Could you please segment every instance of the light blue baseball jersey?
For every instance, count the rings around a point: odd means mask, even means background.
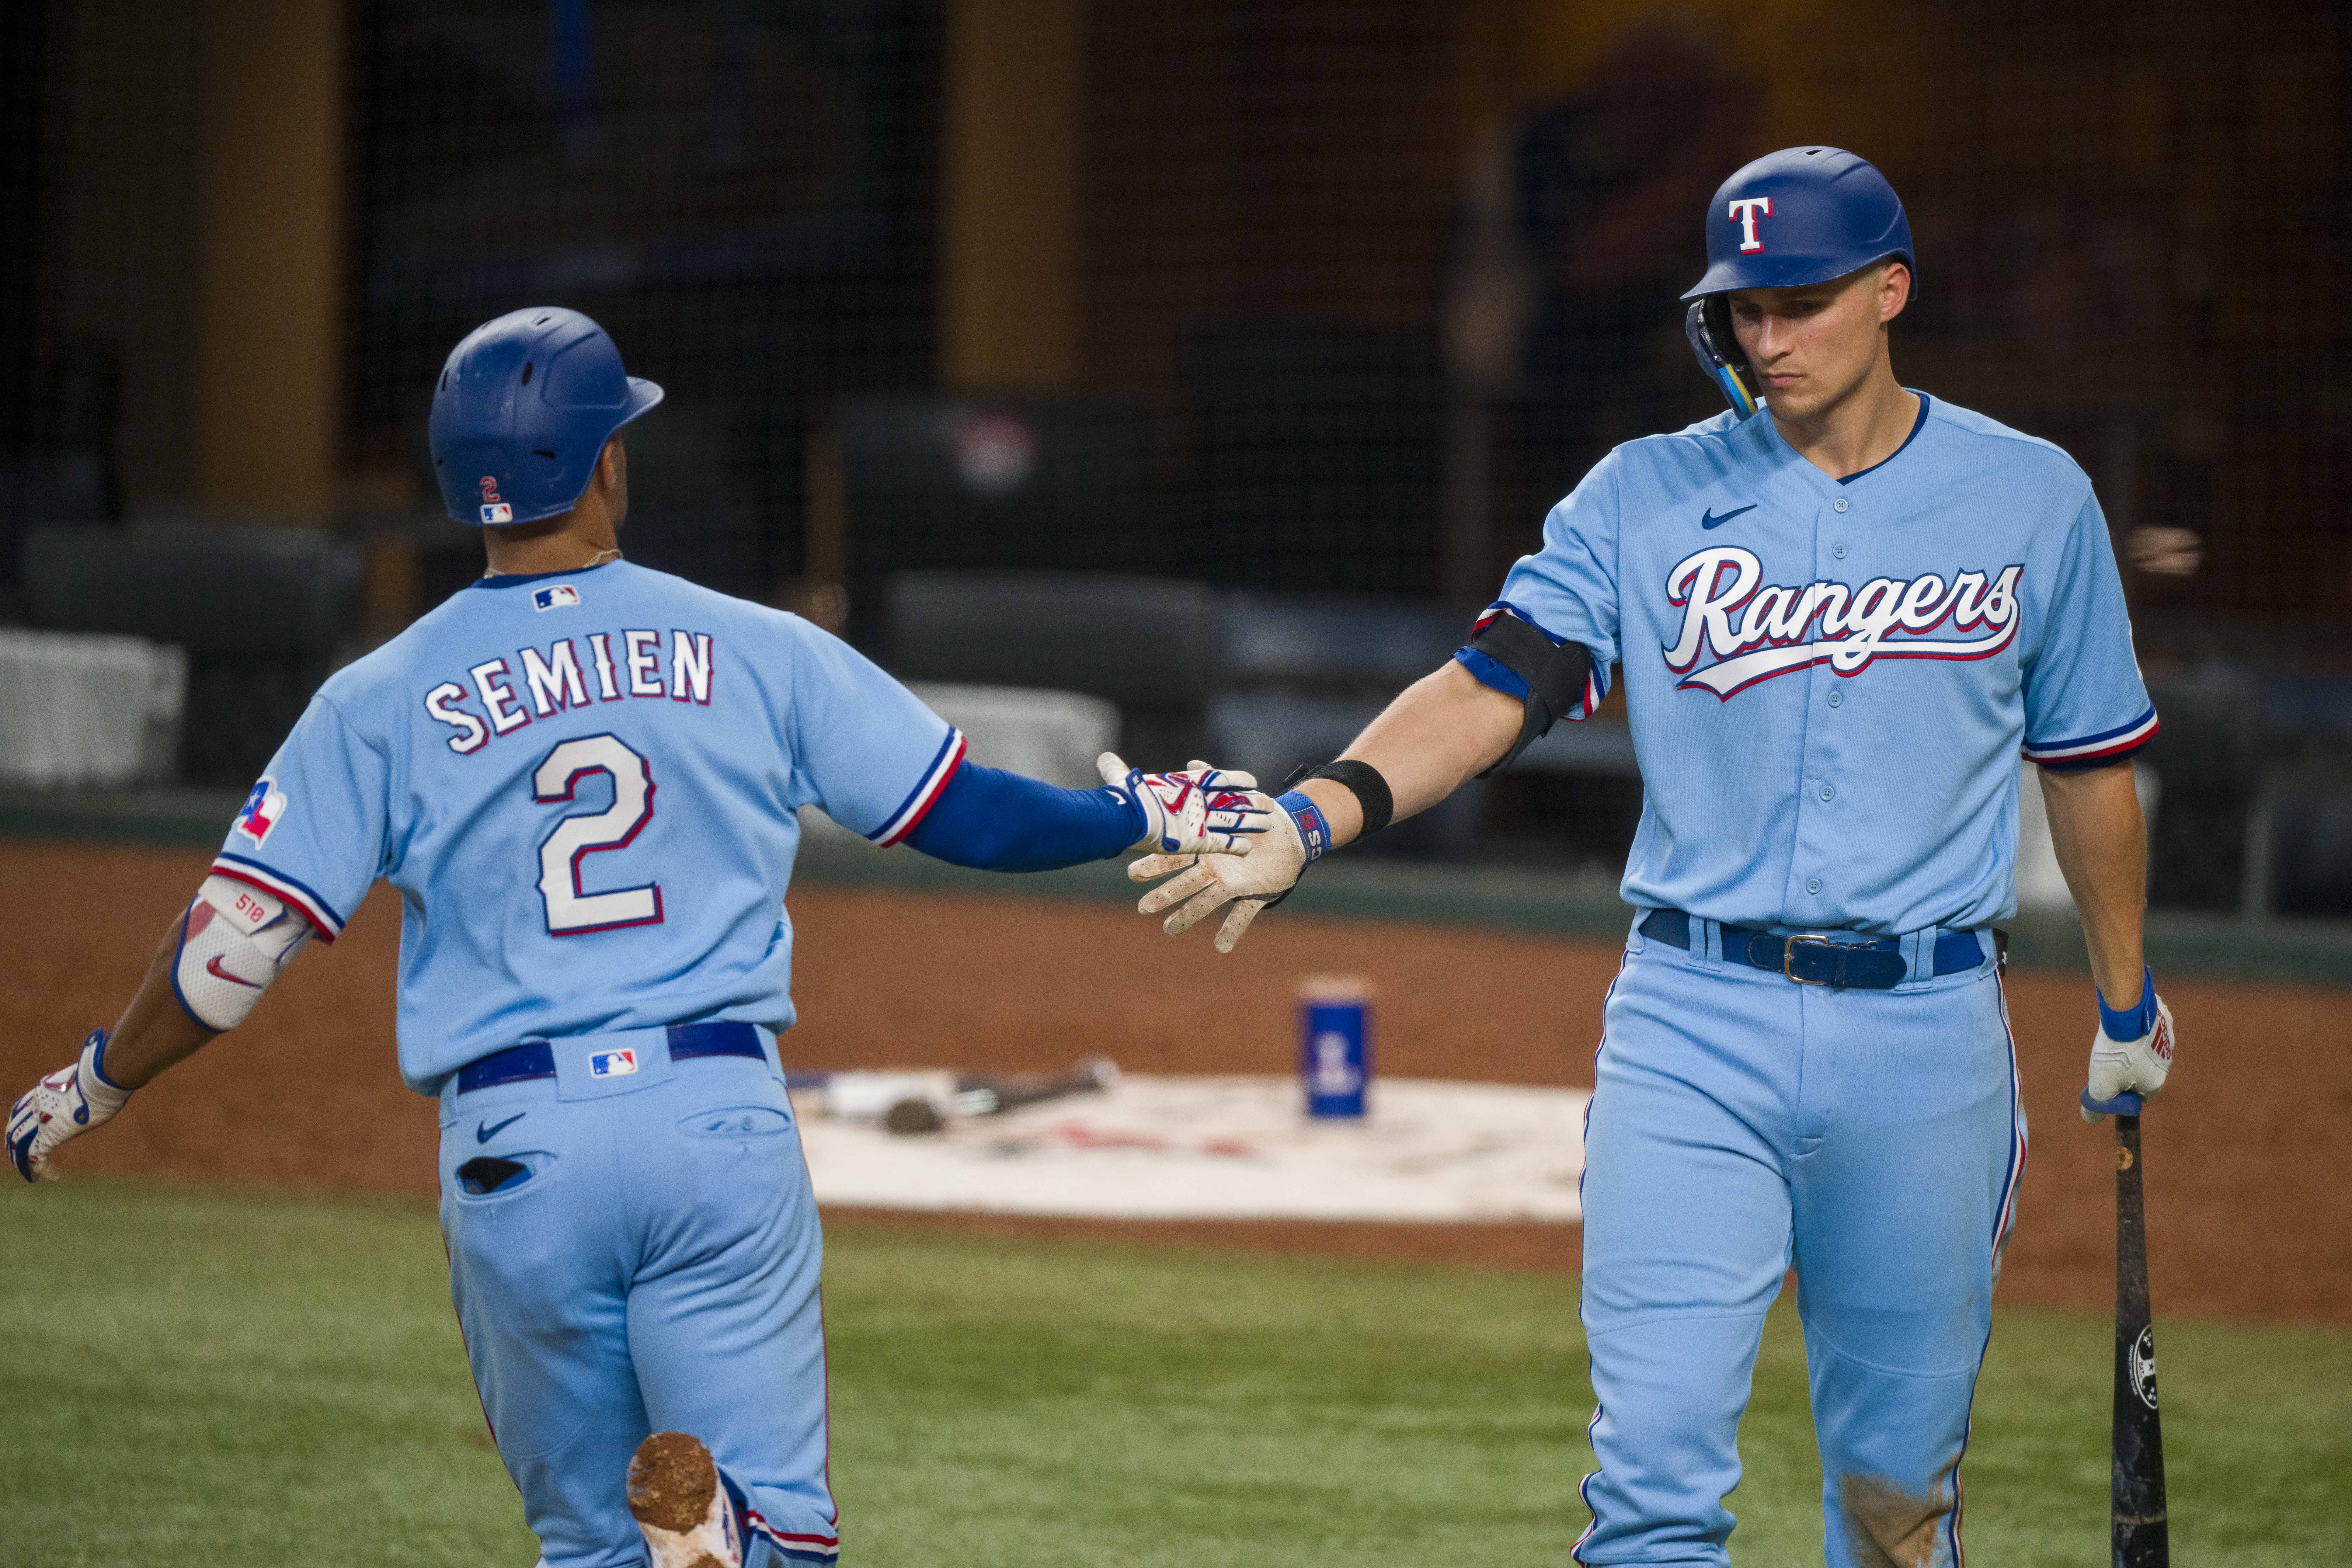
[[[423,1093],[466,1062],[523,1040],[713,1019],[789,1026],[792,931],[783,909],[804,804],[885,845],[910,832],[963,755],[963,737],[883,671],[836,638],[800,619],[624,562],[579,572],[485,579],[425,615],[395,639],[334,675],[313,699],[234,823],[214,868],[286,898],[331,942],[376,878],[389,879],[404,899],[397,1026],[402,1077]]]
[[[2019,755],[2056,767],[2121,757],[2147,742],[2158,722],[2139,673],[2107,529],[2085,474],[2058,447],[1923,395],[1915,430],[1895,455],[1841,482],[1789,447],[1770,416],[1716,419],[1616,447],[1546,519],[1543,547],[1509,572],[1497,608],[1591,650],[1596,672],[1580,719],[1605,694],[1609,665],[1620,664],[1646,801],[1621,889],[1630,904],[1677,908],[1732,924],[1901,935],[1932,926],[1972,929],[2013,912]]]

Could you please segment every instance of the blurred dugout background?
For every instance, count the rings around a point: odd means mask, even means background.
[[[0,704],[19,786],[144,779],[242,787],[322,675],[479,571],[475,534],[441,520],[423,447],[431,380],[452,342],[481,319],[531,302],[593,313],[670,401],[631,433],[631,558],[811,614],[916,679],[1073,690],[1117,704],[1131,752],[1154,763],[1209,754],[1268,773],[1329,755],[1389,693],[1442,659],[1559,495],[1612,443],[1714,411],[1681,338],[1676,295],[1700,269],[1706,198],[1747,157],[1802,140],[1853,146],[1885,168],[1914,215],[1923,291],[1895,336],[1904,380],[2062,443],[2093,473],[2113,525],[2158,706],[2156,901],[2248,913],[2352,914],[2352,537],[2338,470],[2352,433],[2347,361],[2347,19],[2302,3],[1790,0],[1629,8],[1554,0],[25,0],[8,8],[0,78]],[[1382,841],[1391,852],[1614,871],[1640,803],[1622,728],[1566,727],[1510,775]],[[66,658],[85,701],[152,709],[131,754],[96,769],[26,740]],[[1173,651],[1177,679],[1150,679],[1113,655],[1112,628]],[[14,627],[146,639],[69,645]]]

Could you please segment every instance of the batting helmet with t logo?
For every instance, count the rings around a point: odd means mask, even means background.
[[[1743,289],[1800,287],[1826,282],[1890,258],[1901,258],[1911,270],[1914,297],[1918,284],[1911,233],[1901,202],[1883,174],[1866,160],[1839,148],[1811,146],[1781,150],[1744,165],[1718,188],[1706,217],[1707,270],[1683,298],[1691,301],[1685,325],[1699,363],[1743,419],[1757,410],[1756,385],[1733,336],[1723,295]]]
[[[585,490],[604,446],[614,433],[663,399],[660,385],[625,374],[616,348],[604,328],[578,311],[554,306],[517,310],[478,327],[453,349],[436,384],[428,430],[436,473],[450,518],[475,525],[518,525],[569,511]]]

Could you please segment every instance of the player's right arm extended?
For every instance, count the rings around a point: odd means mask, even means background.
[[[76,1062],[44,1078],[12,1107],[5,1133],[10,1161],[26,1181],[56,1178],[50,1156],[59,1144],[111,1119],[137,1089],[241,1022],[311,934],[310,922],[271,894],[224,876],[214,875],[165,931],[141,986],[112,1030],[93,1031]]]
[[[1365,834],[1368,810],[1388,809],[1374,828],[1427,809],[1519,749],[1529,737],[1528,700],[1486,684],[1460,662],[1452,661],[1402,692],[1326,771],[1279,799],[1284,810],[1268,813],[1268,826],[1249,857],[1151,855],[1131,864],[1129,877],[1140,882],[1179,873],[1144,896],[1138,907],[1147,915],[1170,910],[1162,928],[1174,936],[1230,902],[1234,906],[1214,939],[1217,951],[1229,952],[1261,910],[1287,894],[1309,863]]]

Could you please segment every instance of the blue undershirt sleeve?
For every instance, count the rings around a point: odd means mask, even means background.
[[[1110,858],[1135,843],[1144,830],[1142,810],[1111,788],[1075,791],[966,761],[957,768],[906,842],[922,853],[961,867],[1012,872],[1052,869]]]

